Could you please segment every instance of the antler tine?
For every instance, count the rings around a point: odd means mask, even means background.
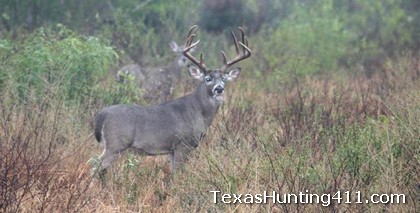
[[[244,32],[243,28],[239,27],[238,27],[241,33],[242,40],[242,44],[241,45],[243,48],[243,52],[244,56],[247,52],[250,52],[250,49],[248,47],[248,40],[245,35]]]
[[[251,54],[251,51],[248,46],[248,40],[246,39],[245,41],[247,42],[244,44],[240,42],[239,43],[243,48],[243,54],[245,55],[249,55],[247,56],[248,58]]]
[[[227,59],[226,55],[224,51],[221,51],[222,57],[223,59],[223,63],[225,67],[227,64]]]
[[[198,40],[194,43],[192,44],[193,41],[196,36],[196,34],[191,34],[193,35],[190,35],[187,39],[186,43],[184,47],[184,51],[188,51],[195,47],[200,41],[201,40]]]
[[[235,34],[231,28],[230,27],[230,31],[234,42],[236,53],[238,56],[239,54],[239,48],[237,39]]]
[[[238,42],[236,37],[233,31],[231,29],[231,32],[234,42],[236,52],[236,56],[230,61],[227,61],[227,59],[226,55],[224,51],[221,51],[222,56],[224,65],[223,64],[222,70],[226,72],[227,68],[238,62],[247,58],[251,56],[251,51],[249,47],[248,46],[248,41],[246,37],[242,28],[240,27],[238,27],[241,33],[242,41],[240,41]],[[242,54],[239,49],[239,44],[242,48]]]
[[[190,29],[188,35],[195,34],[196,34],[197,30],[198,30],[198,26],[197,25],[193,25]]]
[[[192,26],[188,34],[188,36],[184,46],[183,55],[195,64],[203,71],[205,72],[207,69],[205,65],[204,66],[204,62],[202,54],[201,53],[200,60],[196,59],[195,57],[191,55],[189,51],[193,48],[198,44],[200,40],[197,40],[197,41],[193,43],[194,40],[197,35],[196,33],[199,26],[195,25],[193,26]]]

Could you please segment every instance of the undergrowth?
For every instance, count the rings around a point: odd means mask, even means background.
[[[419,156],[419,132],[420,100],[418,84],[418,57],[406,56],[394,61],[389,61],[371,78],[350,76],[345,79],[333,77],[296,79],[278,88],[266,88],[255,79],[243,77],[227,90],[226,101],[201,145],[192,155],[183,169],[177,173],[167,176],[168,164],[165,157],[140,157],[132,153],[126,154],[111,166],[109,182],[104,186],[91,177],[91,169],[87,162],[92,156],[101,152],[100,146],[93,140],[91,121],[98,106],[93,97],[83,105],[67,105],[65,96],[59,95],[61,87],[51,87],[51,93],[36,94],[27,93],[24,104],[15,101],[20,96],[12,90],[3,90],[0,104],[1,116],[0,120],[1,174],[0,209],[6,212],[35,210],[40,211],[152,211],[208,211],[212,212],[227,211],[251,212],[274,211],[412,211],[418,210]],[[332,202],[327,206],[316,204],[275,204],[271,203],[260,205],[214,203],[211,190],[223,193],[242,194],[253,194],[274,191],[281,193],[296,193],[303,192],[334,195],[338,191],[356,193],[366,196],[376,193],[397,193],[406,195],[406,204],[336,204]]]

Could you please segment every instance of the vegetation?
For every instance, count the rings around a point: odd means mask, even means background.
[[[419,4],[414,0],[347,1],[337,0],[298,1],[268,0],[258,1],[250,0],[162,1],[101,1],[95,0],[73,1],[18,1],[0,0],[0,170],[0,212],[52,211],[79,212],[123,212],[132,211],[209,212],[365,211],[414,212],[419,209],[420,121],[420,48]],[[241,64],[243,71],[237,83],[227,87],[225,102],[208,133],[181,172],[168,176],[168,163],[165,157],[142,157],[128,152],[112,167],[106,187],[91,177],[91,165],[102,150],[92,136],[94,114],[105,106],[120,103],[155,104],[141,99],[143,91],[131,83],[122,85],[115,82],[115,73],[120,66],[135,62],[144,66],[161,65],[172,59],[168,44],[172,40],[183,42],[190,26],[199,23],[199,35],[201,42],[196,53],[203,52],[207,65],[216,66],[221,63],[218,53],[222,48],[232,55],[232,44],[227,32],[229,27],[244,26],[253,52],[251,59]],[[407,203],[372,204],[337,204],[334,200],[327,207],[320,204],[226,204],[213,202],[212,190],[235,194],[256,194],[264,192],[293,193],[305,192],[334,195],[338,191],[349,191],[354,195],[359,191],[364,200],[372,194],[405,194]],[[185,76],[175,88],[174,98],[192,92],[195,84]]]

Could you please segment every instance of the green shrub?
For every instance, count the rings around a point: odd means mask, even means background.
[[[117,53],[110,47],[105,45],[98,39],[94,37],[82,37],[67,29],[61,25],[57,25],[57,28],[40,28],[21,41],[17,41],[12,45],[15,51],[11,51],[0,54],[7,59],[1,63],[2,73],[7,73],[11,81],[10,88],[20,99],[25,100],[30,96],[34,95],[38,97],[42,96],[44,93],[59,92],[57,95],[62,97],[62,100],[79,102],[83,102],[88,97],[92,96],[102,89],[96,85],[107,76],[112,65],[115,64],[118,57]]]
[[[408,2],[400,0],[385,0],[370,2],[359,0],[353,1],[349,4],[348,1],[334,0],[334,6],[336,9],[336,13],[340,19],[346,31],[351,32],[354,36],[350,42],[346,43],[347,49],[346,59],[342,60],[347,65],[351,65],[355,63],[371,63],[372,60],[385,56],[393,55],[399,53],[402,48],[407,48],[417,40],[413,33],[412,24],[410,20],[410,10],[404,10],[404,5]]]

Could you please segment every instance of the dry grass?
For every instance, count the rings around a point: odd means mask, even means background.
[[[417,169],[420,161],[419,154],[420,99],[419,90],[420,63],[417,57],[403,57],[396,61],[385,62],[370,78],[359,75],[340,80],[336,77],[308,78],[274,88],[267,88],[255,79],[243,78],[229,89],[225,103],[207,136],[181,172],[171,175],[169,183],[166,176],[167,162],[165,157],[139,157],[130,153],[126,154],[113,164],[106,187],[91,177],[88,160],[96,154],[101,154],[101,148],[91,136],[91,120],[96,107],[86,108],[69,107],[51,98],[22,105],[13,104],[6,91],[0,103],[0,160],[1,164],[0,183],[0,212],[50,212],[55,211],[72,212],[231,212],[358,211],[415,212],[418,208],[420,176]],[[332,204],[327,207],[317,204],[239,204],[213,203],[211,190],[219,190],[225,193],[260,193],[273,190],[280,193],[296,193],[308,191],[312,193],[334,193],[338,191],[360,191],[363,197],[374,193],[401,193],[407,196],[407,204]]]

